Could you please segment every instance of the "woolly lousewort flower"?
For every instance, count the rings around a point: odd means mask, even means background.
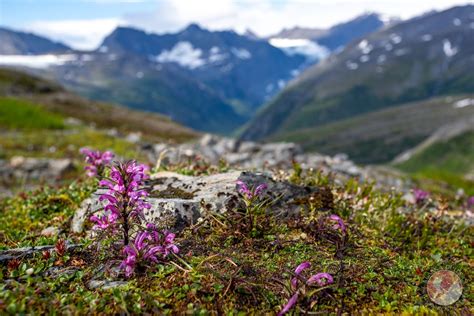
[[[125,271],[126,277],[130,277],[133,273],[137,264],[144,261],[153,262],[155,263],[159,261],[158,257],[165,258],[171,253],[178,253],[179,251],[178,247],[173,243],[175,234],[165,231],[161,232],[157,230],[155,225],[151,224],[147,224],[147,228],[145,231],[141,231],[136,234],[134,242],[124,247],[123,251],[126,257],[120,264],[120,268]]]
[[[99,176],[103,176],[103,173],[105,166],[109,165],[114,157],[113,153],[109,151],[101,152],[92,150],[88,148],[81,148],[79,152],[85,156],[85,161],[88,165],[84,169],[86,170],[86,174],[90,177]]]
[[[297,267],[294,272],[296,276],[291,279],[291,285],[293,289],[296,289],[298,281],[298,277],[304,270],[309,268],[311,267],[311,263],[309,262],[304,262],[297,266]]]
[[[294,292],[292,296],[287,303],[283,308],[277,315],[283,315],[290,311],[296,304],[300,293],[300,289],[298,287],[298,282],[305,280],[304,285],[310,286],[315,284],[315,283],[319,286],[325,286],[333,283],[333,278],[330,274],[326,273],[318,273],[311,276],[307,279],[300,277],[304,270],[308,269],[312,266],[310,262],[303,262],[296,267],[294,271],[295,275],[291,280],[291,288]]]
[[[96,225],[92,228],[97,229],[107,229],[107,228],[115,223],[118,217],[118,214],[109,212],[108,214],[99,215],[99,216],[95,214],[90,217],[91,221],[96,223]]]
[[[467,199],[467,205],[468,209],[469,209],[473,208],[474,210],[474,196],[471,196],[471,197]]]
[[[247,185],[246,185],[243,181],[239,180],[235,182],[239,187],[239,192],[243,195],[249,200],[259,196],[263,193],[263,191],[267,189],[269,187],[264,183],[259,185],[253,190],[249,189]]]
[[[112,228],[117,229],[121,225],[124,238],[124,245],[128,244],[130,225],[132,219],[140,223],[143,216],[143,210],[151,208],[150,204],[145,202],[145,198],[149,195],[143,188],[143,182],[147,177],[146,172],[148,168],[134,161],[130,161],[123,163],[119,162],[110,168],[110,177],[99,182],[101,186],[108,188],[107,192],[99,196],[99,201],[105,201],[106,204],[100,215],[91,215],[90,220],[96,223],[95,228],[102,229]]]
[[[316,283],[320,286],[325,286],[329,284],[333,283],[333,278],[330,274],[326,273],[316,273],[318,274],[313,275],[307,280],[307,284],[310,285]]]
[[[428,192],[420,189],[414,189],[413,192],[415,200],[415,203],[418,204],[424,201],[428,198],[429,194]]]
[[[343,234],[347,233],[346,232],[346,226],[343,220],[338,216],[334,214],[333,214],[329,216],[329,220],[334,221],[336,221],[336,224],[332,227],[335,229],[340,229]]]
[[[298,299],[298,292],[294,294],[285,305],[281,311],[276,315],[278,316],[280,316],[284,315],[290,311],[296,304]]]

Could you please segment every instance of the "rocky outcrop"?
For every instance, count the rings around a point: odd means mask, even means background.
[[[18,183],[22,183],[23,189],[30,190],[35,188],[35,183],[43,182],[50,183],[54,183],[59,180],[70,171],[74,169],[75,165],[71,159],[61,159],[39,158],[16,156],[7,161],[8,160],[0,160],[0,196],[8,196],[13,192],[9,189]]]
[[[294,143],[261,143],[246,141],[239,141],[235,139],[218,137],[213,135],[204,135],[199,142],[177,145],[159,144],[144,146],[144,151],[148,153],[150,160],[155,161],[161,166],[165,166],[169,164],[186,163],[197,159],[201,159],[215,165],[220,161],[224,161],[234,169],[265,171],[279,169],[287,170],[292,168],[295,161],[306,169],[315,168],[326,174],[333,174],[337,180],[342,182],[350,178],[356,178],[362,181],[373,181],[380,187],[390,188],[394,187],[403,190],[409,187],[396,172],[387,168],[360,167],[348,159],[347,155],[341,154],[333,156],[329,156],[316,153],[305,153],[300,146]]]
[[[16,156],[7,161],[0,161],[0,176],[3,180],[8,179],[37,180],[45,180],[56,179],[63,176],[66,173],[74,168],[73,160],[69,159],[60,159],[38,158]]]
[[[317,196],[322,193],[318,188],[297,186],[285,181],[276,181],[268,174],[252,172],[233,171],[225,173],[197,177],[187,176],[170,172],[156,173],[148,183],[151,194],[148,201],[153,207],[145,213],[146,221],[161,224],[165,221],[175,229],[179,230],[198,221],[209,211],[223,213],[241,206],[242,199],[239,195],[236,180],[244,181],[251,188],[263,183],[267,184],[268,188],[262,195],[262,199],[266,199],[271,202],[270,211],[278,216],[287,216],[298,212],[306,200],[312,196]],[[71,229],[75,232],[82,231],[85,219],[92,212],[102,207],[98,199],[98,193],[89,199],[85,200],[74,216]]]

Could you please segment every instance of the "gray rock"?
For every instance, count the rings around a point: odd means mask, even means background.
[[[78,271],[80,271],[80,269],[76,267],[51,267],[44,273],[46,277],[47,276],[55,279],[63,276],[68,276],[72,275]]]
[[[125,281],[120,281],[100,280],[90,280],[88,283],[88,288],[91,289],[97,289],[106,290],[115,288],[127,285],[129,283]]]
[[[145,212],[145,221],[161,224],[165,221],[176,230],[182,229],[186,226],[196,223],[208,209],[214,212],[224,213],[241,205],[242,200],[239,196],[236,180],[241,180],[251,188],[263,183],[268,184],[268,188],[261,197],[273,202],[270,211],[280,216],[286,216],[298,212],[300,208],[299,201],[318,191],[317,188],[304,187],[293,185],[287,182],[276,181],[267,174],[249,172],[233,171],[231,172],[199,177],[186,176],[170,172],[162,172],[155,174],[150,182],[151,194],[148,201],[153,207]],[[96,194],[95,196],[85,201],[75,214],[72,225],[73,231],[77,232],[82,231],[84,221],[86,217],[87,210],[96,210],[101,207]]]
[[[0,251],[0,263],[19,258],[28,257],[35,253],[40,251],[51,250],[55,248],[55,246],[53,245],[45,245],[43,246],[38,246],[18,248],[10,249],[2,251]],[[72,244],[66,243],[66,249],[69,250],[73,249],[80,246],[79,244]]]
[[[107,190],[99,189],[93,196],[84,200],[76,211],[73,217],[71,224],[71,231],[74,233],[81,233],[83,230],[86,218],[91,214],[96,211],[97,211],[103,207],[103,204],[98,200],[99,195],[105,193]]]
[[[40,234],[43,236],[47,237],[51,237],[56,236],[59,234],[59,228],[52,226],[51,226],[42,230]]]
[[[73,169],[74,167],[73,161],[69,159],[58,159],[36,158],[16,156],[12,158],[6,168],[0,168],[0,178],[5,178],[5,177],[30,180],[34,180],[43,179],[47,181],[51,181],[63,176],[67,172]]]
[[[315,188],[301,187],[293,185],[287,182],[279,182],[274,180],[268,175],[261,173],[234,171],[225,173],[199,177],[193,177],[167,173],[159,173],[154,176],[153,192],[150,201],[152,208],[144,215],[149,222],[158,222],[163,218],[171,217],[175,220],[174,227],[180,229],[187,225],[196,223],[206,209],[216,212],[224,213],[236,207],[241,203],[236,183],[237,179],[244,182],[251,188],[263,183],[267,184],[268,188],[261,197],[275,202],[271,208],[272,212],[285,216],[296,212],[299,207],[297,200],[305,198],[311,193],[318,190]]]

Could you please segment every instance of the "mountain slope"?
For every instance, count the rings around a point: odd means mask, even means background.
[[[198,134],[193,131],[179,125],[165,117],[157,114],[134,111],[124,107],[120,106],[91,101],[87,100],[65,90],[57,84],[49,81],[14,70],[0,68],[0,97],[14,98],[20,100],[24,100],[29,103],[40,104],[44,109],[62,116],[76,118],[88,124],[94,124],[98,127],[103,128],[114,128],[123,133],[134,132],[139,132],[147,138],[154,140],[163,140],[175,142],[179,142],[191,139]]]
[[[415,102],[385,109],[334,122],[317,128],[302,129],[297,131],[279,135],[278,138],[287,141],[298,142],[305,148],[313,149],[330,154],[345,153],[358,163],[377,163],[390,161],[400,153],[410,149],[432,135],[441,126],[457,123],[465,117],[474,116],[474,106],[463,106],[472,100],[474,105],[474,95],[464,95],[455,97],[439,97],[423,101]]]
[[[394,165],[404,171],[417,175],[443,181],[458,187],[463,187],[470,194],[474,194],[474,115],[473,115],[455,123],[442,127],[429,138],[413,149],[399,156]]]
[[[317,41],[320,45],[327,47],[331,51],[344,47],[347,44],[356,39],[367,35],[383,27],[384,25],[381,15],[374,13],[367,13],[347,22],[341,23],[330,28],[327,32],[312,38]]]
[[[55,42],[43,37],[30,33],[15,31],[6,28],[0,27],[0,55],[22,55],[33,54],[62,53],[70,50],[69,47],[61,43]]]
[[[474,30],[473,26],[474,6],[469,5],[415,18],[398,24],[370,35],[365,39],[351,44],[338,54],[309,69],[299,78],[292,83],[259,113],[242,134],[243,139],[277,139],[282,135],[312,128],[318,128],[326,124],[388,107],[395,106],[440,95],[467,93],[474,91]]]
[[[68,63],[57,67],[53,67],[46,70],[47,74],[63,84],[70,89],[92,99],[122,104],[131,108],[163,114],[176,121],[194,129],[227,134],[244,122],[243,117],[237,114],[232,107],[221,98],[211,89],[173,65],[156,65],[144,57],[127,54],[114,55],[98,53],[88,54],[87,61],[83,62]]]

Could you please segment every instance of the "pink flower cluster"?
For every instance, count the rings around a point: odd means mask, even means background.
[[[109,165],[114,157],[113,153],[109,151],[101,152],[97,150],[97,151],[92,150],[88,148],[81,148],[79,152],[85,156],[85,161],[88,165],[85,167],[86,173],[89,177],[93,177],[97,176],[102,177],[105,166]]]
[[[236,183],[239,188],[239,193],[240,193],[249,200],[259,196],[268,188],[267,184],[264,183],[259,185],[253,190],[249,189],[249,188],[243,181],[239,180]]]
[[[158,257],[165,258],[171,253],[178,253],[179,249],[174,243],[175,234],[165,231],[162,232],[158,231],[155,225],[149,223],[146,230],[137,233],[133,242],[130,244],[124,247],[123,251],[126,257],[120,264],[120,268],[125,271],[126,277],[130,277],[134,271],[138,262],[153,262],[155,263],[159,261]]]
[[[143,217],[143,213],[144,209],[148,209],[152,206],[144,201],[148,194],[143,188],[143,182],[147,177],[146,172],[149,168],[134,161],[129,161],[124,163],[117,163],[110,168],[110,177],[99,182],[101,186],[108,188],[107,193],[102,194],[99,198],[100,201],[106,201],[106,205],[100,215],[95,214],[89,219],[96,223],[95,229],[106,229],[110,227],[116,229],[117,223],[122,224],[123,228],[128,230],[131,218],[140,221]],[[128,245],[128,231],[124,239],[124,243]]]
[[[347,230],[346,226],[343,220],[338,216],[334,214],[333,214],[329,216],[329,220],[334,221],[337,223],[332,227],[335,229],[340,229],[343,234],[345,234]]]
[[[470,209],[472,209],[470,208],[474,209],[474,196],[472,196],[468,198],[467,201],[467,208]]]
[[[300,293],[298,290],[298,284],[303,281],[305,285],[311,286],[315,284],[322,287],[330,284],[334,282],[333,277],[328,273],[319,273],[312,275],[307,279],[304,279],[301,275],[303,271],[311,267],[311,262],[304,262],[298,265],[294,271],[295,276],[291,280],[291,287],[295,292],[283,308],[278,314],[280,316],[285,314],[291,310],[296,304],[298,300]]]
[[[429,192],[419,189],[415,189],[414,188],[413,193],[415,199],[415,203],[418,204],[425,201],[429,196]]]

